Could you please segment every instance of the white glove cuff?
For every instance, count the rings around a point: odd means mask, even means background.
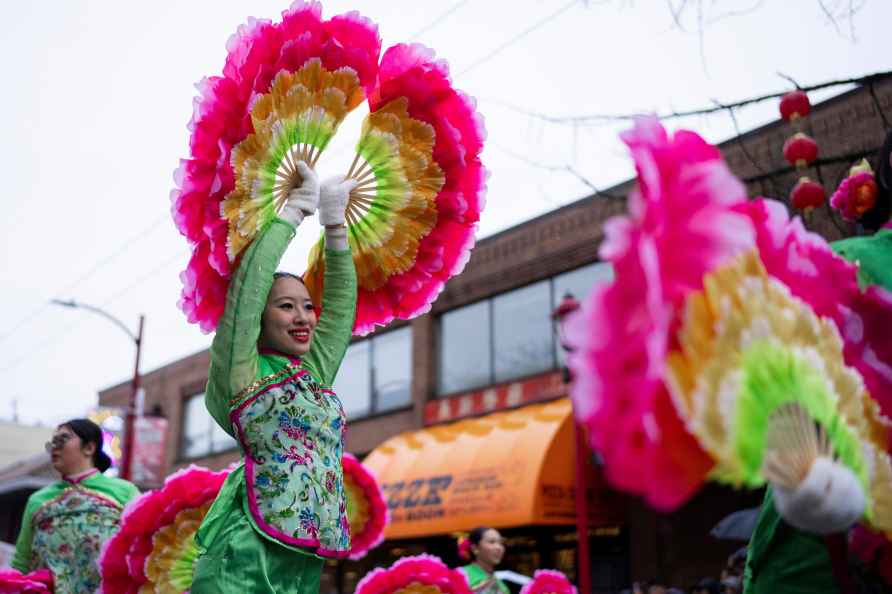
[[[296,227],[300,225],[305,217],[306,214],[295,201],[288,201],[278,216],[283,220],[290,223]]]
[[[796,489],[788,490],[779,486],[775,486],[775,503],[778,511],[788,524],[805,531],[818,534],[827,534],[844,531],[861,518],[866,508],[865,494],[858,479],[850,469],[827,458],[819,457],[815,461],[805,478]]]
[[[343,226],[338,227],[325,227],[325,244],[327,248],[337,251],[345,251],[350,247],[347,238],[347,229]]]

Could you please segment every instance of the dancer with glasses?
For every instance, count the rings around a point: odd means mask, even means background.
[[[95,592],[101,583],[96,561],[104,542],[117,531],[124,505],[140,493],[131,482],[103,475],[111,465],[111,458],[102,450],[103,438],[100,427],[88,419],[73,419],[58,426],[46,448],[51,457],[53,468],[61,475],[61,479],[33,493],[27,502],[12,564],[13,568],[24,573],[46,568],[53,574],[56,594],[85,594]]]

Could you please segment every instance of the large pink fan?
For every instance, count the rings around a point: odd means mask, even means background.
[[[354,334],[364,334],[397,318],[408,319],[427,311],[447,280],[462,270],[473,246],[485,188],[485,172],[479,159],[485,132],[473,100],[453,87],[445,63],[434,59],[433,51],[418,45],[396,45],[386,50],[379,66],[380,41],[376,26],[354,13],[322,22],[320,4],[298,1],[284,14],[282,23],[250,20],[229,43],[229,55],[222,75],[202,82],[192,122],[191,158],[183,161],[176,175],[173,214],[177,226],[193,246],[193,257],[182,277],[184,288],[180,303],[190,322],[198,323],[204,331],[214,330],[222,312],[230,275],[244,250],[285,204],[289,191],[302,182],[294,164],[301,159],[314,167],[346,114],[367,98],[370,110],[356,148],[356,158],[346,175],[358,180],[347,208],[348,238],[356,265],[359,289]],[[311,253],[306,282],[315,300],[321,295],[324,270],[321,240]]]
[[[437,557],[426,554],[416,556],[404,557],[388,568],[378,568],[367,574],[357,585],[355,594],[394,594],[398,592],[416,592],[428,594],[471,594],[466,578],[459,570],[450,569]]]
[[[376,79],[380,42],[375,25],[354,12],[322,21],[320,3],[299,0],[283,13],[281,22],[251,19],[227,43],[228,54],[222,75],[201,81],[191,123],[190,158],[182,161],[175,175],[176,188],[172,194],[172,215],[177,226],[193,247],[193,256],[182,278],[184,287],[180,303],[190,322],[197,322],[204,332],[216,328],[233,265],[256,233],[275,216],[290,188],[301,183],[293,165],[297,159],[313,162],[324,149],[346,112],[356,107],[370,91]]]
[[[543,569],[536,571],[532,581],[523,586],[521,590],[521,594],[577,594],[577,590],[562,572],[551,570]]]
[[[354,560],[361,559],[372,549],[379,545],[384,539],[384,530],[389,520],[389,512],[380,485],[368,469],[352,454],[344,453],[342,457],[342,463],[344,478],[344,486],[347,496],[347,508],[350,527],[351,545],[349,559]]]
[[[120,530],[105,545],[99,562],[102,579],[101,593],[106,594],[135,594],[146,591],[180,592],[187,591],[191,586],[193,565],[198,552],[194,537],[208,509],[216,497],[227,475],[228,471],[214,472],[195,465],[169,476],[161,489],[147,492],[129,504],[122,517]]]
[[[484,125],[473,100],[452,86],[446,62],[435,59],[434,52],[424,46],[400,44],[389,48],[383,55],[376,85],[369,98],[370,113],[363,128],[354,165],[347,174],[360,182],[352,193],[347,213],[349,238],[357,270],[359,289],[354,334],[365,334],[397,318],[408,319],[427,312],[449,278],[461,272],[474,245],[476,227],[484,202],[486,173],[479,158],[485,136]],[[314,297],[321,295],[324,265],[320,243],[314,251],[305,279]]]
[[[47,569],[41,569],[27,574],[23,574],[16,570],[4,570],[0,571],[0,594],[52,594],[54,591],[54,580],[51,572]]]

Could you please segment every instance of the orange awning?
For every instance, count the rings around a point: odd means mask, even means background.
[[[574,435],[570,401],[565,398],[559,400],[401,434],[383,443],[367,456],[364,463],[378,478],[389,504],[392,519],[385,532],[387,539],[407,538],[469,530],[481,524],[501,528],[529,525],[554,525],[573,524],[575,520],[574,493],[574,470],[575,458]]]

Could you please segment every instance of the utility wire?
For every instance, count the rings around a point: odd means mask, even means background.
[[[523,38],[555,19],[567,11],[575,5],[579,4],[580,0],[572,0],[553,13],[538,21],[526,29],[497,47],[468,66],[456,75],[457,78],[465,75],[497,56],[506,49]]]
[[[23,327],[32,321],[49,308],[50,304],[50,299],[63,293],[67,293],[78,287],[91,278],[100,270],[127,252],[131,246],[151,233],[165,221],[169,220],[169,215],[165,214],[152,221],[146,228],[126,241],[110,254],[96,262],[91,268],[47,298],[42,304],[20,319],[0,334],[0,344],[12,336]]]

